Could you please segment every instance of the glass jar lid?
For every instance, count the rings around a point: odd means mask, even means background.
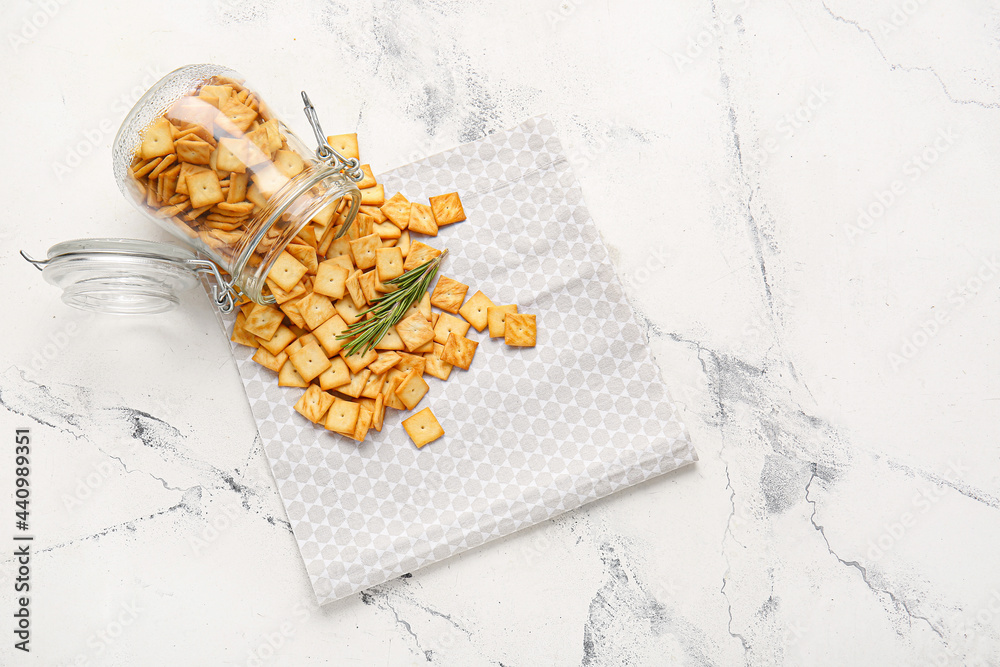
[[[180,294],[198,284],[200,272],[214,277],[213,289],[217,304],[224,312],[232,311],[233,299],[230,284],[224,280],[215,264],[182,247],[150,241],[114,238],[95,238],[66,241],[50,247],[45,260],[34,260],[22,251],[22,256],[42,271],[45,281],[63,290],[62,299],[67,305],[84,310],[105,313],[128,314],[151,314],[170,311],[180,303]]]

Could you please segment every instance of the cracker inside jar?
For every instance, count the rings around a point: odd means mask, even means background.
[[[226,264],[237,258],[239,246],[271,199],[290,181],[306,169],[308,162],[277,120],[253,92],[232,78],[214,76],[177,101],[162,115],[145,128],[131,164],[131,176],[145,194],[145,204],[155,217],[171,221],[183,234],[204,244]],[[315,186],[301,196],[261,239],[249,260],[250,266],[258,266],[296,216],[325,195],[321,187]],[[336,227],[345,220],[350,203],[346,197],[313,214],[308,235],[316,246],[323,243],[329,248]]]

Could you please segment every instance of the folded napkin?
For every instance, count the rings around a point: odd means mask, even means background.
[[[515,349],[470,329],[479,346],[469,372],[455,367],[447,383],[428,376],[430,389],[417,408],[431,407],[446,434],[418,451],[399,422],[409,415],[387,409],[382,432],[371,431],[361,444],[312,424],[292,409],[302,390],[278,387],[276,375],[251,360],[253,350],[234,344],[233,351],[271,468],[319,604],[328,603],[552,517],[697,460],[686,431],[664,385],[550,121],[542,115],[516,127],[388,172],[379,178],[388,193],[401,192],[410,200],[427,201],[427,197],[458,190],[469,219],[443,228],[430,244],[450,250],[439,272],[485,293],[496,304],[517,304],[520,312],[537,314],[537,346]],[[235,317],[223,318],[230,329]]]

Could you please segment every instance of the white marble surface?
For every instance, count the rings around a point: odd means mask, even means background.
[[[7,290],[0,375],[0,490],[10,499],[13,428],[28,424],[34,437],[32,654],[12,650],[13,562],[5,555],[0,572],[2,664],[79,665],[333,665],[1000,664],[1000,353],[1000,233],[996,184],[1000,169],[1000,4],[984,0],[605,1],[471,2],[226,0],[220,4],[17,0],[0,9],[4,211],[0,279]],[[244,72],[303,131],[296,92],[309,89],[329,131],[359,131],[365,158],[386,169],[548,111],[573,158],[590,208],[649,332],[651,345],[687,421],[702,460],[696,466],[344,601],[317,608],[259,447],[238,376],[206,299],[191,294],[180,311],[153,318],[92,317],[71,311],[16,253],[78,236],[159,237],[118,193],[110,172],[110,141],[128,106],[160,73],[199,60],[221,62]],[[0,538],[11,545],[13,506],[7,506]]]

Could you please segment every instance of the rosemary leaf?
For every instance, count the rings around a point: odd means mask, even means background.
[[[399,322],[410,307],[421,299],[437,272],[441,261],[447,253],[447,248],[440,255],[409,271],[384,283],[388,285],[395,285],[398,289],[392,292],[384,294],[373,301],[369,308],[360,313],[361,318],[338,335],[338,339],[351,339],[343,348],[345,355],[350,355],[359,352],[363,354],[375,346],[393,325]],[[365,319],[370,312],[373,317]]]

